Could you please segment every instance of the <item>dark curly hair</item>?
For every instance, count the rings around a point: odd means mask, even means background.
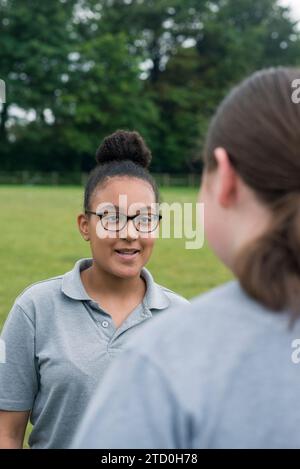
[[[97,166],[91,172],[85,187],[84,196],[84,211],[90,210],[90,202],[95,189],[102,185],[110,178],[118,176],[124,176],[138,178],[143,180],[150,184],[155,195],[156,202],[159,202],[159,193],[156,183],[149,172],[148,168],[152,158],[152,153],[139,133],[135,131],[118,130],[111,135],[105,138],[97,150],[96,155]]]

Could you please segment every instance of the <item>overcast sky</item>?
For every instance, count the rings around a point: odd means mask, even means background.
[[[296,20],[300,20],[300,0],[280,0],[280,3],[285,6],[290,6],[294,16]]]

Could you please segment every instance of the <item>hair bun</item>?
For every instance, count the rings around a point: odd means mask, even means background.
[[[152,157],[150,149],[147,146],[145,142],[139,133],[135,131],[130,131],[118,130],[111,135],[105,138],[99,147],[96,153],[96,160],[98,164],[102,164],[114,161],[120,161],[129,160],[147,169],[150,164]]]

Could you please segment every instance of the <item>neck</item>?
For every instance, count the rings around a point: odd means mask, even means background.
[[[93,260],[93,264],[88,268],[81,272],[81,278],[84,286],[87,292],[91,297],[102,296],[108,296],[112,295],[119,298],[128,297],[131,292],[134,296],[139,295],[144,295],[146,290],[145,281],[141,278],[140,274],[136,276],[128,278],[121,278],[98,268],[98,267]]]
[[[240,210],[233,218],[228,220],[229,226],[234,227],[230,237],[231,240],[227,258],[224,263],[234,272],[234,267],[237,257],[244,247],[250,244],[267,232],[269,226],[272,220],[272,214],[269,208],[255,201],[252,201]]]

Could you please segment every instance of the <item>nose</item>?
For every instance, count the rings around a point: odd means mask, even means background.
[[[137,239],[139,236],[139,234],[134,225],[133,220],[128,220],[128,222],[124,229],[121,233],[121,236],[120,236],[122,239],[133,240]]]

